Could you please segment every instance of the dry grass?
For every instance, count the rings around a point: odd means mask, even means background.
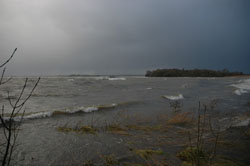
[[[126,125],[126,127],[130,130],[138,130],[147,132],[160,131],[162,129],[162,125],[148,126],[150,125]]]
[[[183,126],[192,125],[194,122],[193,114],[189,112],[185,112],[183,113],[176,113],[174,116],[167,120],[167,125],[172,125]]]
[[[119,124],[110,124],[112,125],[108,125],[107,124],[106,129],[109,133],[121,135],[130,136],[130,134],[129,134],[127,129],[123,127]]]
[[[109,155],[105,156],[102,156],[103,160],[104,158],[105,164],[103,165],[108,166],[115,166],[119,165],[119,162],[117,158],[113,155]]]
[[[125,135],[129,136],[132,135],[128,132],[131,131],[135,131],[133,130],[138,131],[148,132],[161,131],[165,131],[163,127],[161,126],[163,125],[157,125],[153,126],[147,125],[137,125],[133,124],[127,125],[123,125],[116,123],[112,124],[106,126],[106,131],[110,132],[109,133],[121,135]]]
[[[78,128],[63,127],[58,127],[57,129],[58,131],[66,133],[73,132],[81,134],[96,134],[96,133],[98,130],[92,127],[88,126],[83,126]]]
[[[164,152],[162,150],[144,149],[130,149],[135,155],[140,160],[136,160],[136,162],[130,162],[124,163],[125,165],[138,166],[167,166],[166,157],[165,159]]]
[[[137,149],[132,151],[136,152],[135,153],[135,154],[142,158],[147,160],[152,158],[153,155],[163,155],[163,151],[159,150],[145,149]]]

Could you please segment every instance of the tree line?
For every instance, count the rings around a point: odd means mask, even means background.
[[[235,76],[244,75],[244,73],[242,72],[231,72],[227,69],[219,70],[199,69],[193,69],[189,70],[181,69],[155,69],[157,70],[147,71],[145,75],[147,77],[220,77],[231,76]]]

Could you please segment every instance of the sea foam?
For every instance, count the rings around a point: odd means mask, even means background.
[[[116,78],[108,78],[108,80],[113,81],[122,80],[126,80],[126,78],[120,77]]]
[[[90,113],[96,111],[107,109],[112,109],[119,105],[115,103],[112,104],[108,104],[95,106],[85,107],[84,106],[76,107],[69,109],[56,110],[49,112],[50,111],[37,112],[25,114],[24,116],[18,116],[14,117],[14,121],[18,122],[24,120],[40,119],[45,118],[51,117],[57,115],[64,115],[77,113],[81,112],[86,113]],[[8,116],[4,117],[4,120],[7,121],[11,118],[10,117],[6,117]]]
[[[97,77],[94,79],[99,80],[106,80],[113,81],[122,80],[126,80],[126,78],[122,77],[112,77],[104,76],[100,76],[102,77]]]
[[[184,99],[184,96],[181,94],[180,94],[176,96],[167,96],[169,95],[162,96],[165,98],[171,100],[180,100]]]
[[[243,93],[248,93],[250,90],[250,79],[243,79],[245,80],[240,80],[239,83],[230,85],[236,88],[237,88],[234,92],[235,94],[240,95],[245,94]]]

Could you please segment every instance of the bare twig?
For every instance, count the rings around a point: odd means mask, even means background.
[[[5,113],[5,108],[6,107],[2,106],[0,117],[0,121],[2,126],[5,139],[5,142],[0,146],[4,147],[3,151],[0,151],[1,157],[0,161],[2,166],[10,165],[12,158],[13,153],[16,146],[16,142],[19,132],[19,123],[16,122],[15,119],[20,112],[21,114],[20,122],[22,121],[25,113],[25,108],[23,111],[23,107],[28,100],[29,100],[37,86],[40,80],[40,77],[39,77],[30,92],[24,98],[24,93],[27,88],[28,78],[26,78],[23,86],[16,100],[11,98],[9,91],[7,92],[8,96],[7,99],[11,107],[10,116],[6,117],[5,116],[4,111]],[[11,78],[11,77],[4,81],[3,80],[6,69],[4,66],[11,60],[15,53],[17,49],[14,50],[14,51],[7,61],[5,61],[1,66],[0,64],[0,68],[4,67],[2,74],[0,78],[0,85],[2,85],[8,82]]]
[[[17,50],[17,49],[16,47],[12,54],[9,58],[10,59],[7,59],[4,63],[0,65],[0,68],[4,67],[13,57],[15,53]]]
[[[3,81],[4,76],[6,69],[6,68],[5,66],[2,72],[2,74],[0,80],[0,85],[6,84],[8,82],[13,78],[11,77],[10,77],[5,81]]]

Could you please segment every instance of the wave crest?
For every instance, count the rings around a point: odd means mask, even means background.
[[[86,107],[80,106],[82,107],[77,107],[70,109],[60,110],[50,111],[52,112],[46,111],[42,112],[28,113],[23,116],[16,116],[14,119],[14,121],[28,120],[37,119],[46,118],[58,115],[64,115],[77,113],[81,112],[86,113],[90,113],[96,111],[107,109],[112,109],[119,105],[114,103],[112,104],[101,105],[95,106]],[[5,116],[4,119],[5,121],[9,121],[7,120],[11,119],[7,116]]]
[[[106,80],[113,81],[122,80],[126,80],[126,78],[122,77],[113,77],[103,76],[101,77],[97,77],[94,79],[99,80]]]
[[[250,79],[243,79],[245,80],[240,80],[238,84],[233,84],[230,86],[236,87],[234,88],[238,88],[234,91],[235,94],[240,95],[246,93],[248,93],[250,90]]]
[[[167,96],[169,95],[162,96],[165,98],[171,100],[180,100],[184,99],[184,96],[181,94],[180,94],[176,96]]]

